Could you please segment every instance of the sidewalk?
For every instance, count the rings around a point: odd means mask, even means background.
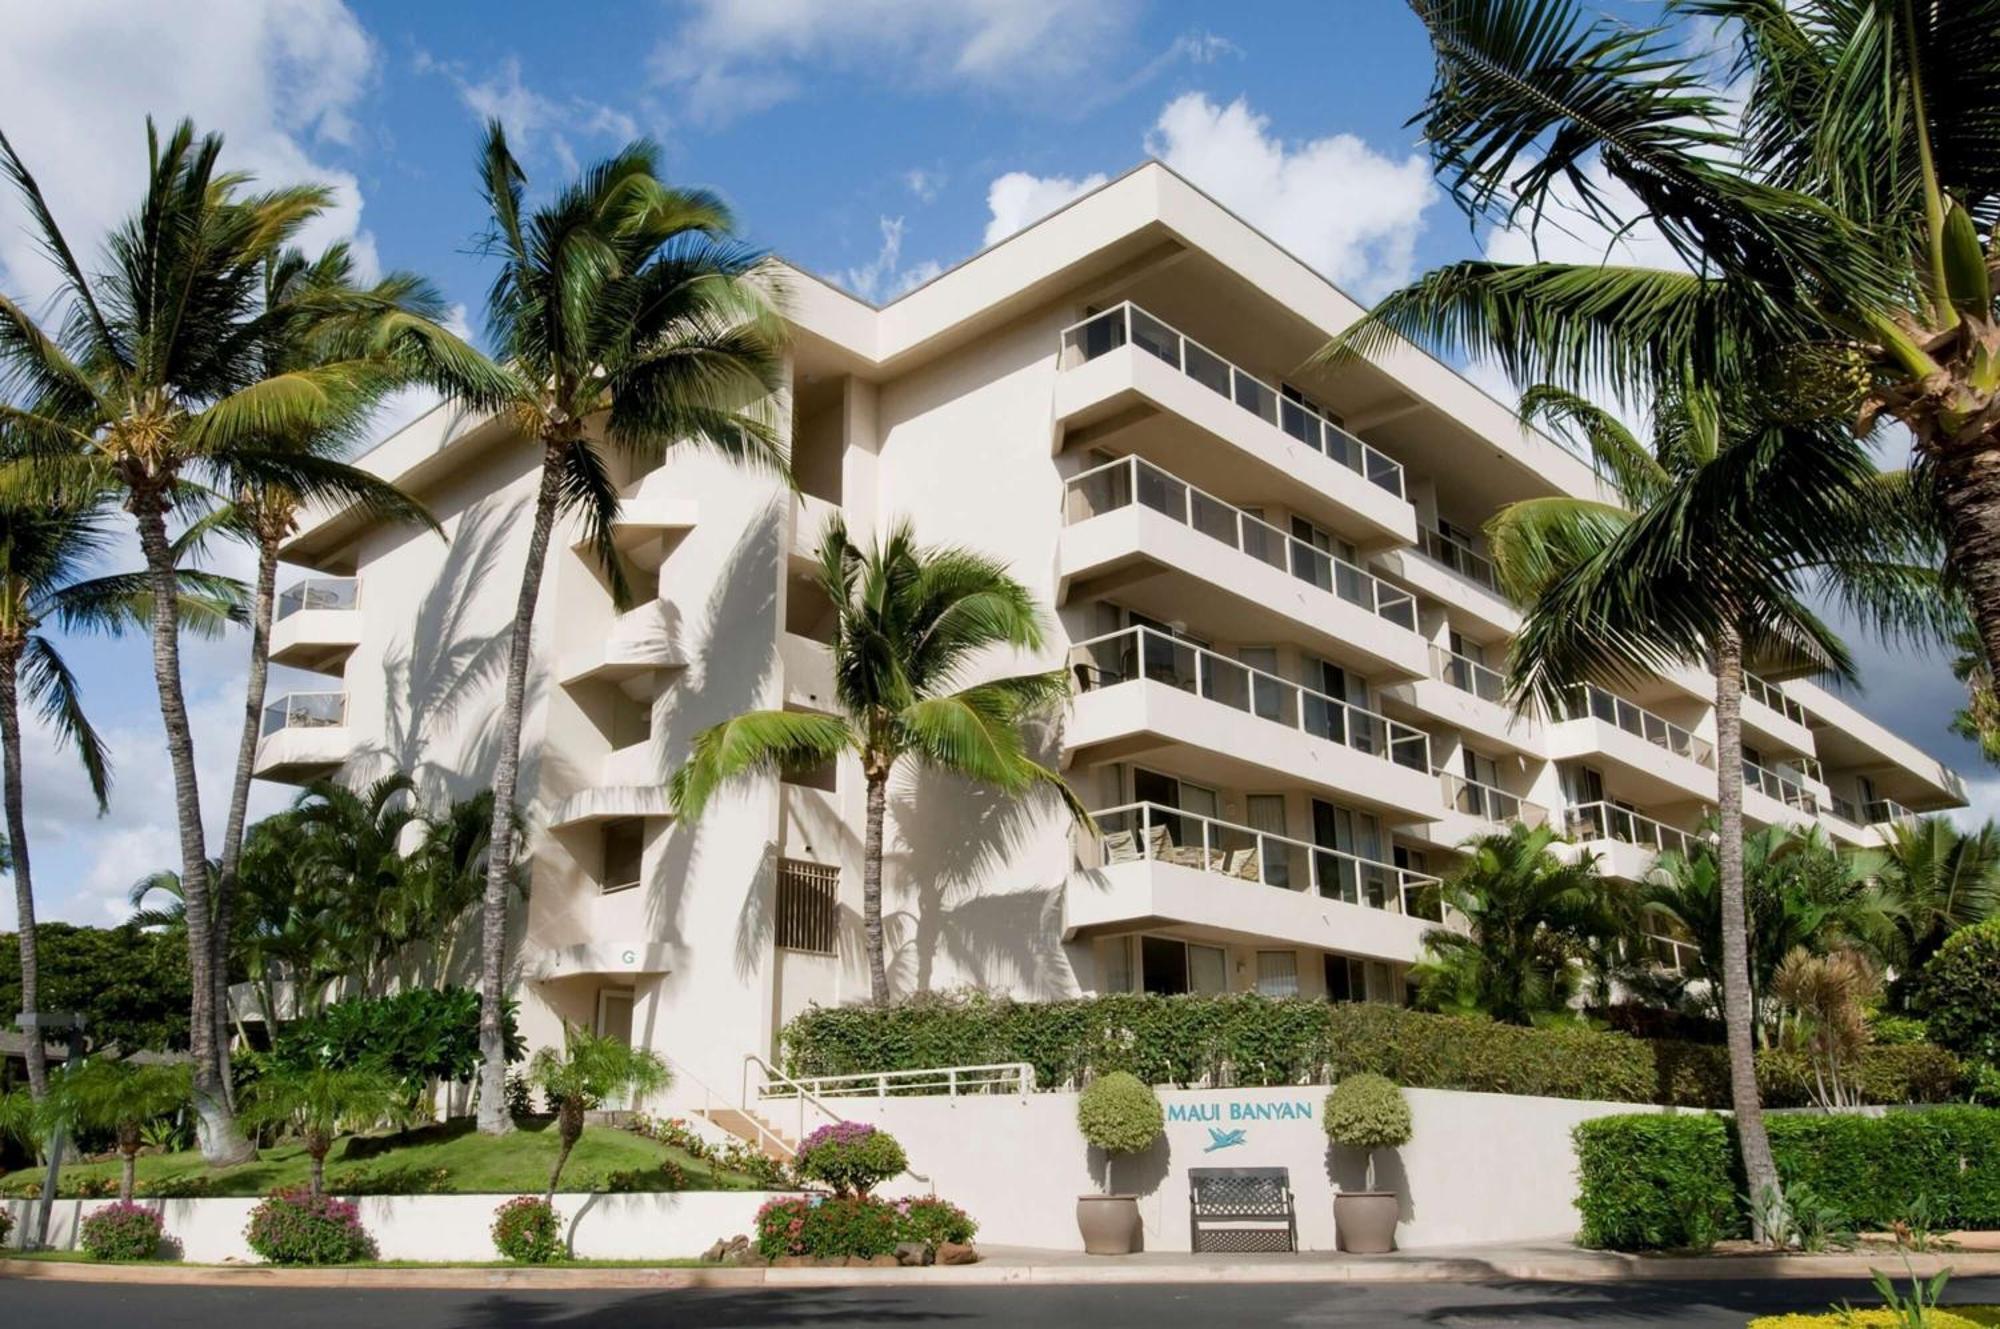
[[[0,1278],[113,1283],[329,1288],[558,1290],[562,1289],[777,1288],[1185,1283],[1594,1282],[1672,1280],[1866,1279],[1874,1267],[1902,1276],[1902,1260],[1892,1248],[1808,1256],[1752,1254],[1655,1257],[1580,1250],[1557,1239],[1539,1243],[1436,1248],[1378,1256],[1310,1252],[1287,1255],[1222,1255],[1164,1252],[1097,1258],[1073,1252],[1001,1247],[983,1249],[984,1259],[970,1266],[886,1269],[860,1268],[595,1267],[591,1268],[457,1267],[280,1269],[267,1266],[119,1265],[0,1258]],[[1949,1266],[1960,1277],[2000,1275],[2000,1249],[1981,1241],[1988,1248],[1910,1257],[1913,1271],[1924,1276]]]

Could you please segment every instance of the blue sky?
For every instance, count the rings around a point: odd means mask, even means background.
[[[753,241],[878,301],[891,296],[1148,155],[1160,156],[1352,292],[1372,298],[1435,262],[1480,252],[1524,258],[1529,236],[1476,234],[1434,186],[1407,121],[1429,85],[1428,44],[1407,8],[1390,0],[1268,0],[1232,6],[1140,0],[642,0],[573,5],[349,0],[76,0],[60,6],[3,0],[9,36],[0,46],[0,125],[31,162],[75,241],[89,246],[132,200],[146,113],[224,131],[229,160],[267,180],[318,178],[336,185],[340,200],[313,240],[351,239],[368,264],[426,273],[477,329],[488,268],[476,251],[482,219],[471,159],[482,119],[501,117],[537,186],[643,133],[661,142],[673,177],[720,191]],[[46,916],[97,923],[124,916],[123,889],[143,872],[175,861],[171,798],[142,641],[66,645],[120,766],[111,816],[97,819],[73,765],[38,738],[29,745],[27,786],[39,900]],[[1865,651],[1877,686],[1858,701],[1974,778],[1977,756],[1943,731],[1956,688],[1940,662]],[[240,715],[243,641],[191,644],[186,658],[208,821],[218,823]],[[12,199],[0,201],[0,287],[34,301],[50,284]],[[1552,253],[1594,250],[1587,233],[1539,236]],[[1639,259],[1660,257],[1642,226],[1627,245]],[[280,807],[290,791],[260,786],[256,807]]]

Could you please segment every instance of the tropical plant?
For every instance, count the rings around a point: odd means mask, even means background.
[[[395,1078],[411,1101],[420,1101],[429,1086],[438,1082],[471,1083],[481,1068],[479,1036],[480,999],[475,988],[451,987],[442,989],[408,988],[385,997],[354,997],[333,1002],[309,1016],[288,1023],[276,1033],[271,1056],[275,1063],[294,1068],[373,1069]],[[511,998],[503,1010],[503,1038],[510,1064],[526,1054],[517,1027],[516,1004]]]
[[[1915,1001],[1924,1014],[1933,1039],[1959,1055],[1990,1066],[2000,1066],[2000,918],[1991,918],[1953,934],[1927,963],[1916,984]]]
[[[408,865],[403,842],[422,821],[411,778],[398,772],[380,778],[361,790],[330,780],[315,781],[297,798],[291,828],[298,838],[291,857],[292,869],[309,898],[316,899],[331,921],[331,945],[338,958],[330,969],[352,980],[364,996],[381,991],[389,963],[434,920],[411,917],[404,888]]]
[[[1797,946],[1781,962],[1772,976],[1771,990],[1786,1017],[1785,1039],[1804,1053],[1812,1070],[1815,1102],[1828,1110],[1858,1106],[1863,1101],[1857,1067],[1873,1036],[1867,1018],[1867,1003],[1880,992],[1880,975],[1866,957],[1854,950],[1841,950],[1820,956]]]
[[[552,1202],[564,1165],[582,1133],[585,1111],[610,1098],[626,1095],[636,1098],[657,1091],[671,1082],[664,1060],[650,1049],[635,1048],[617,1038],[597,1035],[579,1027],[566,1024],[563,1050],[545,1046],[534,1055],[528,1073],[530,1081],[543,1092],[556,1114],[559,1146],[544,1198]]]
[[[1117,1155],[1138,1153],[1150,1148],[1164,1130],[1164,1112],[1154,1089],[1126,1071],[1115,1071],[1092,1080],[1077,1098],[1077,1127],[1087,1143],[1105,1153],[1105,1192],[1111,1193],[1113,1163]]]
[[[1954,653],[1951,666],[1954,677],[1965,686],[1967,703],[1954,713],[1950,726],[1951,732],[1977,744],[1986,762],[2000,764],[2000,694],[1996,694],[1983,643],[1976,627],[1965,627],[1953,636]]]
[[[121,1160],[120,1199],[128,1203],[134,1199],[137,1156],[142,1145],[144,1129],[151,1123],[184,1111],[190,1099],[190,1077],[186,1065],[160,1064],[137,1064],[129,1060],[96,1057],[56,1078],[52,1088],[63,1103],[68,1119],[80,1127],[111,1132]]]
[[[188,1047],[190,996],[185,945],[175,936],[152,933],[130,926],[101,928],[46,921],[38,926],[37,947],[42,964],[41,999],[43,1009],[75,1012],[84,1016],[83,1030],[47,1031],[52,1041],[68,1040],[72,1054],[113,1047],[128,1050],[177,1051]],[[18,1011],[20,998],[17,948],[7,944],[0,953],[0,1007]]]
[[[836,1194],[868,1194],[881,1182],[904,1171],[909,1163],[902,1147],[890,1134],[866,1123],[839,1121],[815,1129],[798,1144],[793,1164],[800,1178],[829,1185]]]
[[[1399,1147],[1409,1142],[1413,1130],[1409,1105],[1397,1085],[1386,1077],[1366,1072],[1343,1077],[1325,1099],[1321,1124],[1328,1139],[1336,1145],[1361,1150],[1365,1155],[1365,1190],[1375,1191],[1375,1154],[1378,1149]]]
[[[1622,884],[1599,876],[1594,857],[1586,853],[1566,862],[1552,848],[1562,840],[1552,828],[1516,825],[1479,837],[1462,846],[1463,857],[1436,890],[1441,902],[1464,926],[1431,928],[1424,936],[1427,956],[1412,972],[1421,1006],[1456,1013],[1480,1013],[1508,1023],[1524,1024],[1566,1012],[1584,971],[1581,962],[1597,938],[1621,938],[1629,929]]]
[[[505,1258],[519,1263],[544,1264],[560,1258],[565,1251],[560,1220],[549,1200],[541,1196],[521,1195],[504,1202],[496,1209],[491,1234],[496,1250]]]
[[[153,666],[174,786],[192,992],[190,1025],[194,1096],[204,1155],[214,1164],[242,1161],[254,1152],[234,1122],[220,1067],[213,901],[179,650],[178,555],[169,522],[199,505],[204,481],[258,477],[285,484],[303,497],[341,496],[323,463],[306,463],[270,442],[345,416],[353,400],[416,374],[464,398],[493,398],[494,375],[483,359],[431,320],[403,316],[385,323],[365,355],[268,374],[260,351],[287,316],[261,306],[263,264],[328,205],[332,191],[310,184],[250,194],[246,177],[220,170],[221,139],[182,123],[163,139],[148,121],[148,175],[143,202],[109,237],[103,270],[88,275],[26,164],[0,135],[0,159],[60,277],[56,331],[48,332],[21,306],[0,296],[0,418],[22,463],[6,469],[10,486],[26,496],[106,494],[133,517],[150,589]]]
[[[514,811],[533,619],[552,529],[559,515],[577,520],[621,605],[628,593],[612,534],[621,499],[603,450],[605,443],[645,465],[679,445],[696,445],[741,464],[789,475],[774,403],[783,378],[783,325],[769,298],[763,258],[734,239],[734,218],[716,195],[668,185],[661,176],[658,148],[641,139],[587,170],[532,214],[524,215],[525,177],[497,120],[489,124],[480,156],[481,186],[490,215],[489,248],[502,262],[487,299],[487,325],[507,383],[501,410],[540,457],[539,481],[509,645],[498,744],[481,936],[485,1068],[479,1091],[479,1127],[490,1134],[509,1130],[500,1026],[508,898],[515,881]]]
[[[967,682],[979,659],[1000,647],[1034,652],[1044,645],[1044,616],[1028,592],[998,560],[956,547],[920,547],[907,520],[864,552],[850,542],[844,521],[829,521],[819,552],[815,579],[836,612],[833,646],[836,715],[780,710],[747,712],[696,735],[687,761],[671,778],[672,801],[679,818],[693,824],[722,787],[745,776],[814,768],[851,752],[858,758],[867,791],[863,851],[863,922],[872,999],[880,1006],[890,1001],[882,907],[883,838],[889,780],[904,759],[1020,796],[1039,786],[1057,794],[1078,821],[1090,818],[1061,776],[1029,755],[1026,724],[1057,709],[1068,696],[1068,676],[1061,669]]]
[[[360,1222],[359,1207],[352,1202],[296,1189],[273,1192],[252,1210],[245,1232],[246,1243],[254,1253],[270,1263],[317,1265],[346,1264],[370,1258],[376,1253],[373,1239]]]
[[[274,1062],[247,1088],[244,1118],[250,1122],[296,1131],[310,1158],[309,1195],[316,1198],[324,1193],[324,1163],[336,1137],[343,1132],[366,1130],[385,1123],[401,1123],[408,1115],[409,1099],[395,1078],[373,1067],[300,1067]]]
[[[1990,821],[1975,831],[1959,831],[1946,817],[1937,816],[1889,825],[1882,848],[1862,854],[1860,869],[1878,884],[1891,929],[1885,939],[1885,960],[1905,973],[1916,973],[1954,932],[1993,915],[2000,902],[2000,830]]]
[[[136,1205],[127,1193],[118,1202],[98,1208],[82,1221],[80,1232],[80,1245],[94,1261],[139,1261],[153,1258],[159,1253],[163,1232],[163,1218],[157,1210]]]

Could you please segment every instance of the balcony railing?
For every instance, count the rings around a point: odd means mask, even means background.
[[[1692,852],[1696,836],[1612,803],[1600,801],[1573,806],[1567,812],[1567,831],[1573,838],[1584,841],[1605,839],[1652,849],[1657,852],[1674,852],[1685,856]]]
[[[1833,816],[1856,826],[1862,825],[1860,810],[1854,802],[1838,794],[1833,794],[1830,801]]]
[[[1080,688],[1086,691],[1140,679],[1160,682],[1256,717],[1417,770],[1432,770],[1428,733],[1357,706],[1315,691],[1150,628],[1133,627],[1073,645],[1071,662]]]
[[[1490,560],[1475,552],[1469,544],[1435,529],[1420,524],[1418,528],[1418,545],[1423,554],[1433,561],[1488,590],[1500,595],[1496,570]]]
[[[1565,719],[1593,718],[1610,724],[1675,754],[1714,768],[1714,750],[1710,743],[1693,735],[1690,731],[1600,687],[1586,684],[1574,690]]]
[[[1744,679],[1744,694],[1775,710],[1796,724],[1803,726],[1808,723],[1805,709],[1799,702],[1785,694],[1775,685],[1755,675],[1746,672]]]
[[[1660,968],[1677,973],[1689,973],[1698,967],[1700,956],[1699,947],[1686,940],[1661,934],[1646,934],[1638,940],[1637,950],[1642,957]]]
[[[1894,800],[1886,799],[1876,799],[1863,804],[1863,808],[1866,824],[1873,826],[1917,819],[1919,814]]]
[[[1454,687],[1496,704],[1505,704],[1505,678],[1499,671],[1443,647],[1433,645],[1430,650],[1434,676]]]
[[[351,610],[357,607],[358,583],[355,578],[313,578],[303,580],[286,589],[278,597],[275,618],[281,620],[304,610]]]
[[[262,718],[261,735],[269,735],[280,730],[335,727],[345,723],[345,695],[339,692],[290,693],[265,707]]]
[[[1362,569],[1190,485],[1135,455],[1121,458],[1070,478],[1065,485],[1065,524],[1073,525],[1136,503],[1409,630],[1416,631],[1416,610],[1413,596],[1388,586]]]
[[[1346,852],[1148,802],[1138,802],[1093,813],[1100,834],[1080,852],[1086,866],[1108,867],[1127,862],[1149,860],[1189,867],[1227,879],[1300,892],[1439,921],[1438,912],[1417,895],[1421,888],[1437,884],[1437,878]]]
[[[1129,344],[1148,353],[1311,448],[1400,498],[1406,496],[1402,466],[1310,407],[1293,400],[1144,311],[1127,302],[1065,329],[1061,334],[1060,366],[1067,370]]]
[[[1796,780],[1745,759],[1742,763],[1745,787],[1753,788],[1803,813],[1816,816],[1818,811],[1818,798]]]
[[[1517,821],[1531,827],[1540,826],[1547,821],[1547,809],[1493,786],[1465,778],[1447,771],[1439,771],[1446,804],[1462,813],[1497,823]]]

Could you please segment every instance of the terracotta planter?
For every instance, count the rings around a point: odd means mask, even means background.
[[[1123,1255],[1132,1253],[1137,1248],[1141,1231],[1141,1222],[1136,1195],[1086,1195],[1078,1197],[1077,1218],[1086,1253],[1097,1255]]]
[[[1357,1192],[1340,1191],[1334,1198],[1337,1244],[1342,1252],[1377,1254],[1395,1250],[1395,1232],[1399,1217],[1399,1201],[1396,1193],[1375,1191]]]

